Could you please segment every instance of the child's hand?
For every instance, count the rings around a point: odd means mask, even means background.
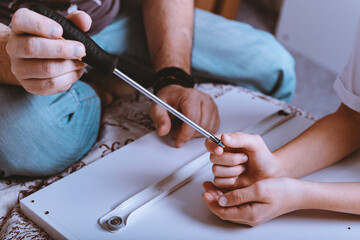
[[[221,135],[221,140],[226,146],[225,150],[209,140],[206,140],[205,144],[208,151],[211,153],[210,158],[211,162],[213,163],[214,183],[218,188],[235,189],[248,186],[257,181],[268,178],[275,177],[277,172],[277,162],[273,154],[269,150],[260,136],[256,135],[252,135],[236,132],[238,133],[227,133]]]
[[[301,181],[288,178],[272,178],[256,182],[248,187],[231,191],[226,193],[222,192],[218,189],[210,182],[205,182],[203,186],[206,192],[202,196],[207,206],[211,211],[222,219],[236,223],[248,225],[252,226],[256,226],[283,214],[300,209],[302,200]]]

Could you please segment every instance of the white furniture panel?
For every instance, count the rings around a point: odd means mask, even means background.
[[[153,132],[35,193],[21,200],[21,208],[23,212],[56,239],[201,239],[254,239],[294,239],[357,239],[360,234],[360,224],[359,217],[354,215],[315,211],[304,211],[287,214],[254,228],[245,227],[222,221],[207,209],[201,197],[203,191],[201,182],[212,179],[211,168],[207,167],[194,179],[177,191],[148,208],[130,216],[127,227],[115,233],[110,233],[99,225],[98,220],[119,204],[143,189],[158,181],[170,173],[204,153],[204,139],[195,139],[180,149],[171,147],[168,143],[169,139],[160,138]],[[273,103],[254,98],[249,94],[244,93],[228,92],[227,94],[216,99],[222,119],[221,132],[242,129],[255,123],[269,114],[281,108]],[[306,177],[308,180],[331,181],[360,181],[360,168],[359,155],[354,155],[347,160]],[[265,135],[264,139],[270,148],[274,149],[282,145],[311,125],[314,122],[301,116],[297,116]]]

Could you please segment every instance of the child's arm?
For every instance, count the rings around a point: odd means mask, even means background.
[[[278,150],[274,152],[275,159],[277,159],[280,166],[276,175],[279,176],[300,177],[328,166],[341,159],[360,148],[360,113],[354,111],[342,104],[336,112],[327,116],[320,120],[298,137]]]
[[[222,219],[241,224],[255,226],[289,212],[302,209],[318,209],[334,211],[355,214],[360,214],[360,183],[323,183],[304,181],[287,178],[272,178],[257,182],[245,188],[234,190],[224,194],[210,182],[205,182],[203,186],[205,190],[203,197],[208,208]]]
[[[262,139],[258,136],[239,133],[225,134],[221,135],[221,140],[227,147],[224,152],[222,148],[209,141],[206,141],[206,146],[209,152],[211,152],[210,159],[214,164],[213,169],[215,185],[220,188],[227,188],[232,189],[247,186],[262,179],[274,177],[300,177],[330,165],[360,148],[360,113],[354,111],[342,104],[337,112],[327,116],[317,122],[298,137],[273,153],[268,150]]]

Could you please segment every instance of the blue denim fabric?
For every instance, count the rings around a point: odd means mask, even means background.
[[[91,147],[96,139],[98,131],[100,119],[100,101],[93,89],[85,83],[78,81],[67,91],[59,94],[48,96],[41,96],[28,93],[20,87],[0,85],[0,110],[1,114],[0,121],[0,170],[6,175],[44,176],[57,173],[63,170],[67,167],[80,159]]]
[[[289,102],[295,90],[296,80],[294,66],[294,60],[291,56],[276,40],[272,35],[266,32],[254,29],[250,25],[226,19],[222,17],[196,8],[195,13],[194,38],[192,60],[192,74],[197,82],[222,82],[245,87],[271,96]],[[147,45],[141,9],[135,4],[127,6],[128,1],[124,1],[123,8],[120,14],[115,21],[101,32],[92,38],[107,51],[120,56],[119,68],[135,80],[141,83],[152,83],[153,71]]]
[[[63,93],[51,96],[40,96],[29,94],[19,87],[5,86],[0,86],[0,113],[0,177],[2,172],[6,175],[12,175],[43,176],[57,173],[78,160],[90,149],[96,139],[100,118],[100,102],[93,89],[81,81],[74,84],[70,90]],[[289,54],[270,34],[254,29],[250,26],[236,21],[231,21],[216,15],[196,9],[195,14],[194,41],[192,59],[192,74],[198,82],[224,82],[246,87],[275,97],[287,101],[291,99],[295,86],[294,60]],[[93,38],[105,50],[120,56],[119,68],[137,81],[150,83],[154,75],[148,51],[141,10],[137,1],[124,0],[121,13],[113,23]]]

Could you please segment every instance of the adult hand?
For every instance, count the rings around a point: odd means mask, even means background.
[[[169,85],[158,91],[157,96],[170,105],[181,112],[187,117],[208,131],[213,133],[218,130],[220,123],[218,111],[216,104],[213,101],[210,96],[192,88],[186,88],[176,85]],[[181,123],[181,126],[172,126],[172,123],[168,112],[164,108],[157,104],[153,104],[150,114],[153,120],[159,136],[164,136],[168,134],[173,127],[173,137],[176,141],[176,147],[181,147],[192,138],[203,136],[185,123]]]
[[[213,164],[214,183],[218,188],[235,189],[248,186],[257,181],[268,178],[275,177],[278,171],[278,166],[276,158],[269,150],[260,136],[256,135],[251,135],[238,132],[234,133],[227,133],[220,136],[221,140],[226,146],[225,150],[209,140],[206,140],[205,145],[210,154],[210,159]]]
[[[63,32],[61,25],[54,21],[33,11],[23,8],[21,8],[14,13],[11,24],[11,34],[7,44],[6,49],[11,61],[11,68],[12,72],[23,87],[28,92],[40,95],[49,95],[62,92],[70,88],[72,84],[78,80],[83,73],[83,68],[87,65],[78,60],[85,56],[85,48],[82,43],[75,41],[61,39]],[[84,12],[80,11],[75,11],[66,17],[84,31],[88,31],[91,25],[91,17]]]
[[[242,189],[238,189],[225,193],[222,192],[218,189],[210,182],[205,182],[203,186],[206,192],[202,196],[207,206],[211,211],[222,219],[236,223],[245,225],[256,226],[283,214],[293,211],[301,209],[303,201],[301,186],[302,182],[298,180],[287,178],[274,178],[270,179],[266,179],[253,184],[248,187]]]

